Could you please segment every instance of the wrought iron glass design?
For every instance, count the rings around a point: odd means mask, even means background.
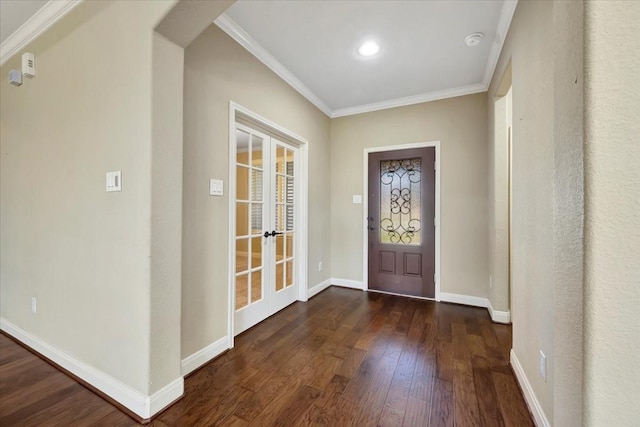
[[[421,245],[421,158],[412,159],[392,160],[381,161],[380,166],[380,242],[388,244]]]

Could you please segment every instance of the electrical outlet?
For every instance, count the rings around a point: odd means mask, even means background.
[[[490,274],[490,278],[489,283],[490,288],[492,288],[492,277]]]
[[[546,382],[546,358],[545,354],[541,351],[540,350],[540,355],[539,364],[540,374],[544,381]]]
[[[318,264],[318,271],[322,271],[323,269],[323,263],[321,260]]]
[[[31,302],[31,310],[34,315],[37,311],[37,301],[36,297],[32,297]]]

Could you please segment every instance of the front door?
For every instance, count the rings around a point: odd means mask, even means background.
[[[233,285],[235,303],[234,336],[240,333],[297,300],[297,268],[294,248],[297,190],[296,176],[298,149],[243,124],[236,124],[236,180],[235,203],[236,224],[235,241],[235,279]]]
[[[368,243],[368,289],[399,294],[430,298],[435,298],[435,147],[388,151],[369,154]]]

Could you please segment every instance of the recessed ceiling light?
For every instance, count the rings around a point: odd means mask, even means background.
[[[370,41],[363,44],[362,44],[358,50],[358,53],[362,56],[368,57],[369,56],[375,55],[379,50],[380,49],[378,44]]]
[[[465,39],[465,43],[470,47],[472,47],[478,45],[483,37],[484,37],[483,33],[477,32],[479,33],[475,33],[468,35]]]

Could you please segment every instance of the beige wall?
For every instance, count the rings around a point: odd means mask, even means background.
[[[513,327],[513,353],[519,362],[547,420],[554,425],[581,425],[582,361],[581,357],[582,215],[582,141],[581,137],[582,49],[582,7],[580,2],[559,2],[519,2],[488,93],[489,113],[489,141],[492,145],[495,140],[493,105],[496,95],[500,90],[500,80],[510,63],[512,82],[512,151],[512,188],[511,307]],[[539,375],[539,351],[543,351],[547,359],[547,381]],[[489,177],[502,174],[498,164],[492,164]]]
[[[487,175],[486,111],[487,107],[486,94],[472,95],[334,119],[331,124],[331,205],[332,277],[362,281],[363,261],[364,204],[352,204],[352,195],[363,194],[363,156],[365,148],[431,141],[441,141],[441,292],[487,297],[488,282]]]
[[[585,391],[584,395],[585,425],[592,426],[612,425],[627,426],[636,425],[640,419],[640,331],[640,195],[640,84],[637,77],[640,63],[636,40],[640,27],[640,2],[590,2],[585,5],[585,241]]]
[[[229,100],[234,101],[309,140],[309,287],[328,279],[331,270],[329,236],[326,230],[330,229],[330,190],[329,186],[330,154],[330,123],[327,117],[254,57],[214,25],[210,25],[185,51],[184,136],[182,315],[182,358],[186,357],[227,335],[228,303],[228,229],[229,219],[228,178],[229,174],[228,141]],[[208,196],[208,182],[212,178],[225,180],[225,197]],[[319,273],[317,266],[319,261],[324,261],[324,269]]]
[[[82,4],[27,48],[36,55],[37,76],[18,87],[10,86],[4,76],[0,85],[0,265],[0,309],[2,317],[52,346],[102,371],[144,394],[150,392],[150,309],[151,175],[152,29],[174,2],[106,2],[90,1]],[[105,171],[122,170],[123,192],[105,193]],[[20,55],[16,55],[0,69],[1,76],[19,67]],[[38,314],[30,313],[31,296],[38,298]]]
[[[511,58],[513,97],[513,194],[512,277],[511,290],[513,333],[513,350],[521,364],[548,419],[553,419],[553,396],[552,392],[553,372],[553,307],[551,303],[553,296],[553,233],[553,30],[553,2],[519,2],[489,92],[490,111],[502,73]],[[546,383],[538,374],[538,353],[542,349],[550,363]],[[489,132],[489,142],[494,141],[493,133]]]
[[[509,92],[498,91],[499,96],[494,97],[495,101],[489,103],[488,108],[492,110],[493,124],[493,140],[489,142],[489,168],[492,172],[489,176],[489,264],[490,282],[488,296],[491,306],[495,310],[506,312],[510,311],[509,290],[509,163],[509,129],[511,125],[511,114],[512,96],[509,90],[511,77],[510,68],[504,80],[509,81],[504,89]]]
[[[150,394],[181,376],[181,359],[180,344],[181,327],[182,201],[183,75],[184,49],[156,33],[153,38],[152,79],[152,139],[151,162],[151,267],[150,384]]]

